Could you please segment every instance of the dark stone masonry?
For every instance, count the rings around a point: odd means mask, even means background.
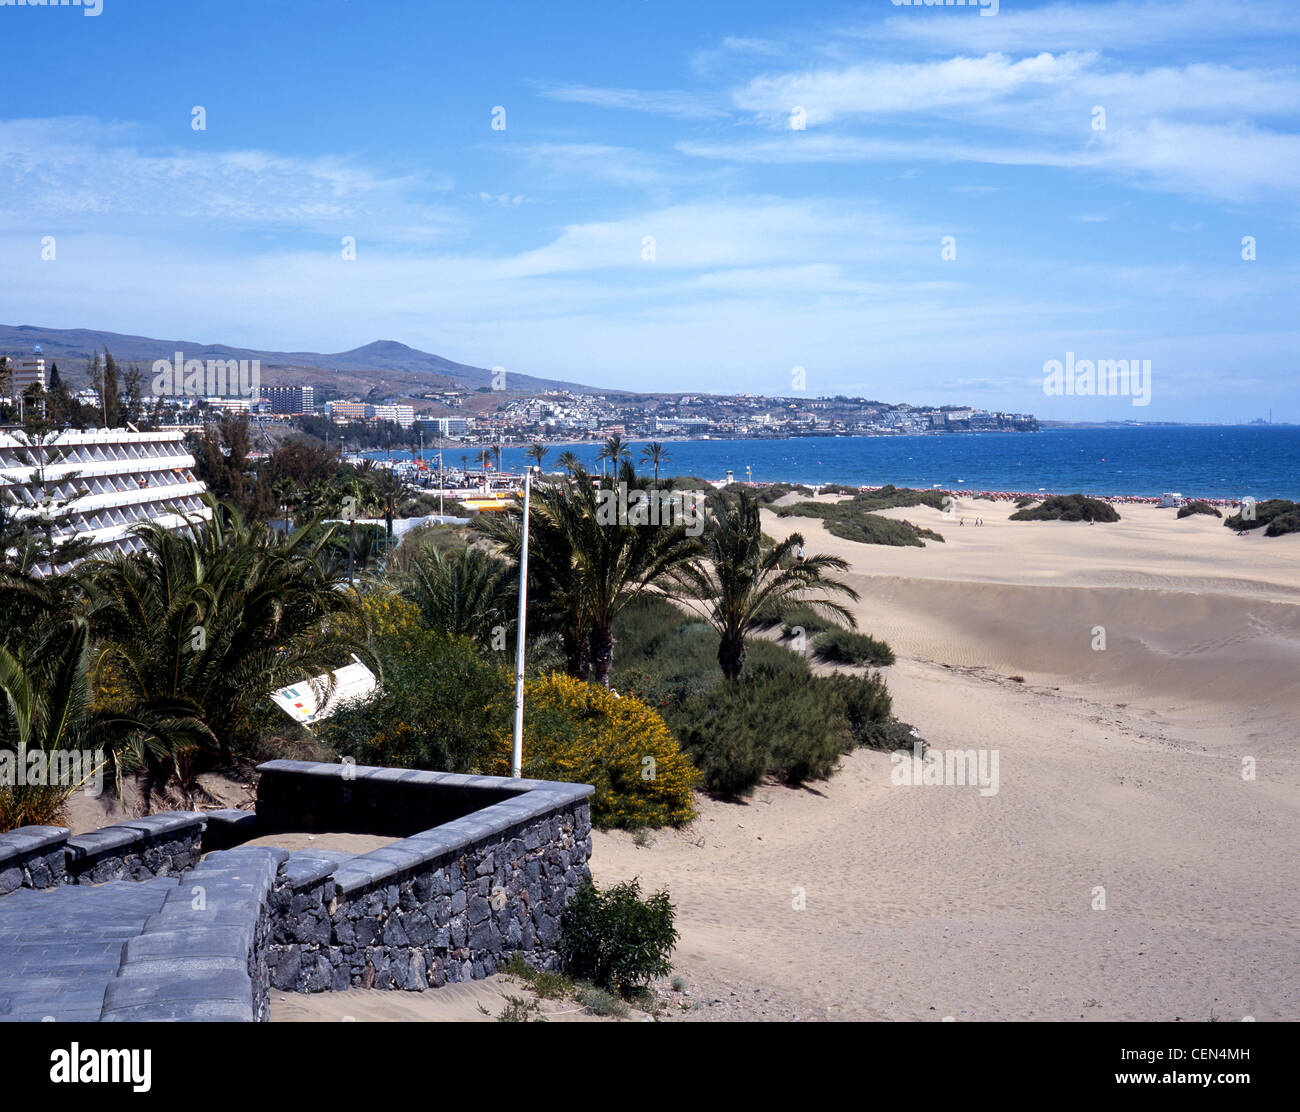
[[[260,766],[257,811],[168,812],[71,838],[61,827],[27,827],[0,836],[0,898],[0,938],[0,1019],[200,1020],[265,1021],[270,987],[308,993],[355,988],[416,990],[490,976],[517,950],[536,968],[558,968],[562,909],[589,873],[591,786],[312,762],[276,761]],[[284,832],[378,833],[401,840],[366,854],[241,845]],[[60,970],[60,947],[34,948],[30,938],[34,922],[59,935],[67,952],[87,951],[76,966]],[[25,989],[19,981],[16,962],[27,962]],[[30,970],[49,965],[33,989]]]

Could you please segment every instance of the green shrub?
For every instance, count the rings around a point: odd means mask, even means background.
[[[1033,496],[1027,495],[1023,495],[1015,499],[1015,507],[1022,509],[1032,505],[1041,500]]]
[[[1300,532],[1300,511],[1295,511],[1272,517],[1265,530],[1265,536],[1273,537],[1295,532]]]
[[[905,521],[882,517],[868,510],[884,506],[862,500],[875,497],[882,492],[876,492],[872,495],[862,495],[848,501],[835,503],[803,502],[779,509],[777,513],[782,517],[795,516],[820,518],[831,535],[868,544],[924,547],[924,540],[929,539],[943,542],[944,538],[937,532]],[[915,495],[928,498],[931,493],[942,499],[938,492],[923,492],[907,491],[884,496],[879,502],[888,503],[894,496]]]
[[[580,985],[575,990],[574,999],[592,1014],[605,1017],[627,1018],[629,1014],[629,1007],[618,997],[604,990],[591,985]]]
[[[847,736],[846,750],[853,747],[891,750],[912,743],[911,727],[892,717],[892,699],[884,679],[878,674],[858,675],[839,674],[819,678],[818,683],[826,703],[835,705],[843,717]]]
[[[1113,522],[1121,520],[1119,513],[1109,503],[1080,494],[1052,496],[1036,507],[1022,509],[1009,516],[1011,521],[1039,521],[1048,520]]]
[[[1272,499],[1255,503],[1253,517],[1247,518],[1241,510],[1224,520],[1225,526],[1235,530],[1252,530],[1257,528],[1266,527],[1266,535],[1277,536],[1294,530],[1294,524],[1284,522],[1275,533],[1270,530],[1277,519],[1300,513],[1300,503],[1282,499]]]
[[[502,663],[484,656],[468,638],[454,637],[427,630],[416,630],[397,637],[381,638],[377,647],[384,675],[381,688],[364,701],[348,705],[315,726],[317,736],[339,756],[350,756],[360,764],[480,774],[491,760],[500,731],[510,720],[513,690],[509,673]]]
[[[862,666],[887,666],[895,663],[895,654],[888,644],[869,635],[846,630],[835,630],[816,636],[812,646],[815,654],[825,661]]]
[[[890,483],[878,490],[861,492],[855,495],[853,501],[858,507],[869,510],[875,510],[923,505],[940,510],[944,509],[949,495],[937,490],[921,490],[910,488],[897,488]]]
[[[1192,515],[1203,514],[1222,518],[1222,514],[1217,508],[1202,500],[1197,500],[1186,503],[1177,510],[1177,518],[1181,519]]]
[[[828,631],[845,629],[843,623],[839,616],[818,614],[806,605],[795,605],[784,612],[782,620],[782,637],[787,639],[795,636],[795,630],[802,630],[805,636],[811,636]]]
[[[816,680],[810,675],[795,680],[790,674],[749,666],[739,680],[720,683],[705,693],[692,697],[670,715],[682,745],[700,771],[708,791],[730,798],[748,793],[769,773],[793,784],[830,775],[845,747],[845,724],[837,706],[822,699]]]
[[[945,538],[936,531],[917,526],[908,521],[884,518],[874,514],[865,514],[858,520],[846,521],[831,520],[826,522],[827,531],[835,536],[860,543],[893,546],[908,546],[925,547],[925,539],[944,543]]]
[[[680,936],[674,927],[675,912],[666,891],[660,891],[642,900],[638,879],[599,890],[593,882],[586,880],[563,910],[560,951],[569,974],[625,996],[653,978],[666,975],[672,969],[668,960]]]

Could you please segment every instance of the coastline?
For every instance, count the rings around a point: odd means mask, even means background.
[[[674,450],[659,472],[664,475],[694,475],[718,484],[732,470],[734,480],[759,484],[785,483],[819,487],[831,484],[864,488],[887,484],[971,496],[981,493],[1042,498],[1054,494],[1081,494],[1117,501],[1151,500],[1171,491],[1219,506],[1237,504],[1243,497],[1300,499],[1300,426],[1164,426],[1151,428],[1041,430],[1035,433],[1003,432],[851,437],[843,436],[748,440],[664,439]],[[547,470],[562,451],[571,450],[591,469],[599,440],[548,442]],[[503,446],[502,471],[515,473],[525,462],[526,441]],[[625,442],[640,471],[640,451],[645,439]],[[444,449],[444,462],[455,464],[457,454],[472,455],[475,450],[466,444],[463,454]],[[383,449],[364,453],[377,461],[386,458]],[[393,452],[393,459],[414,458],[414,453]]]

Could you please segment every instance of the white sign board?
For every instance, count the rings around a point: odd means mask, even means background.
[[[319,698],[325,691],[330,677],[324,675],[300,683],[279,689],[271,694],[272,701],[294,720],[308,726],[329,716],[345,705],[366,698],[377,688],[377,680],[373,673],[354,656],[354,663],[335,670],[332,674],[334,682],[333,689],[323,706],[318,706]]]

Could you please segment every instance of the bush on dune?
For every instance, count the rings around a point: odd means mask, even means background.
[[[1300,511],[1295,511],[1276,516],[1269,522],[1265,530],[1265,536],[1273,537],[1295,532],[1300,532]]]
[[[747,795],[769,775],[791,785],[826,778],[835,770],[841,756],[856,747],[893,748],[912,741],[909,727],[892,719],[892,703],[885,681],[878,675],[836,675],[792,680],[790,676],[755,667],[738,681],[722,684],[688,701],[671,715],[684,747],[699,768],[707,790],[726,798]]]
[[[1176,517],[1180,519],[1195,515],[1211,515],[1218,518],[1222,518],[1222,514],[1217,508],[1202,500],[1194,500],[1179,507]]]
[[[854,496],[853,503],[863,509],[876,510],[891,508],[906,508],[922,505],[941,510],[945,508],[948,495],[943,492],[934,490],[920,490],[912,488],[897,488],[891,483],[877,490],[858,493]]]
[[[695,817],[691,797],[697,773],[658,713],[633,696],[619,696],[604,687],[557,673],[527,684],[523,756],[524,777],[594,785],[596,791],[591,801],[592,822],[601,827],[628,828],[685,824]],[[502,729],[496,740],[494,774],[509,775],[512,734]]]
[[[569,975],[592,982],[596,987],[627,996],[656,977],[665,976],[671,969],[669,958],[680,936],[674,927],[675,911],[665,890],[642,899],[637,879],[601,890],[591,881],[584,882],[565,908],[562,918],[560,950]]]
[[[942,535],[932,530],[917,526],[907,521],[883,517],[868,510],[856,499],[837,503],[802,502],[776,510],[781,517],[797,516],[821,519],[829,533],[840,538],[867,544],[924,547],[925,540],[945,541]]]
[[[1300,503],[1282,499],[1273,499],[1253,504],[1253,516],[1246,516],[1245,511],[1240,511],[1224,520],[1224,525],[1234,530],[1251,530],[1263,527],[1267,536],[1276,536],[1297,530],[1296,521],[1279,521],[1279,519],[1293,518],[1300,514]]]
[[[1049,497],[1038,506],[1022,509],[1010,515],[1011,521],[1044,521],[1048,520],[1113,522],[1121,520],[1119,513],[1109,503],[1080,494]]]
[[[907,521],[884,518],[874,514],[865,514],[860,519],[847,521],[831,520],[826,522],[827,531],[840,538],[867,544],[925,547],[925,540],[933,540],[943,543],[945,539],[941,534],[927,528],[917,526]]]
[[[863,666],[867,665],[886,666],[895,663],[895,654],[888,644],[869,635],[846,630],[836,630],[821,634],[813,642],[814,653],[823,660],[838,663]]]

